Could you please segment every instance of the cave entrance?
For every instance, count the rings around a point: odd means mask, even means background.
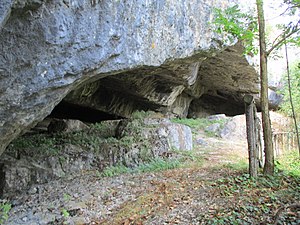
[[[52,118],[63,119],[72,119],[79,120],[85,122],[93,123],[100,122],[106,120],[113,120],[122,119],[122,117],[115,115],[111,114],[98,110],[69,103],[63,100],[56,106],[48,117]]]
[[[229,96],[223,96],[218,93],[219,95],[218,96],[214,96],[206,94],[202,95],[201,98],[193,100],[190,105],[188,117],[190,118],[205,117],[209,115],[220,114],[224,114],[227,116],[234,116],[244,114],[245,110],[244,108],[244,104],[236,101],[236,100]]]

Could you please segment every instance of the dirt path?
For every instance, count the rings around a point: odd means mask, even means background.
[[[89,171],[76,177],[63,180],[56,180],[44,185],[32,186],[28,193],[17,196],[12,202],[14,206],[10,213],[7,224],[22,224],[26,225],[43,224],[157,224],[201,224],[201,217],[218,204],[230,204],[230,202],[219,203],[212,188],[207,183],[232,174],[231,170],[227,168],[224,164],[232,163],[245,154],[245,144],[227,142],[223,140],[214,138],[205,138],[205,144],[196,146],[195,154],[204,159],[201,167],[198,163],[191,163],[188,167],[153,173],[129,174],[108,178],[99,177],[95,171]],[[200,134],[197,139],[204,138]]]
[[[207,137],[204,132],[198,131],[194,138],[195,142],[193,153],[187,153],[190,162],[185,167],[159,172],[127,174],[111,177],[101,177],[97,171],[87,171],[77,176],[53,181],[43,185],[35,185],[27,192],[14,197],[11,201],[13,206],[6,224],[13,225],[70,224],[74,225],[91,224],[123,225],[136,224],[152,225],[175,224],[270,224],[278,208],[285,204],[290,204],[300,199],[299,190],[299,181],[288,178],[280,178],[280,180],[268,181],[260,187],[253,186],[249,179],[232,168],[247,163],[247,147],[246,142],[236,141],[230,141],[213,137]],[[224,214],[228,220],[222,220]],[[214,222],[216,218],[220,220]]]

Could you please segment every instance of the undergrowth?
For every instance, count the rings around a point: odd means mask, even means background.
[[[208,213],[199,213],[198,218],[200,223],[211,224],[274,224],[275,220],[275,216],[277,212],[282,212],[278,215],[277,224],[300,224],[300,219],[299,215],[300,209],[300,165],[299,156],[294,152],[279,158],[277,162],[277,173],[273,176],[260,176],[256,178],[252,178],[247,174],[243,162],[238,162],[224,165],[226,168],[231,170],[235,175],[208,182],[208,186],[212,188],[214,199],[213,203],[210,207]],[[293,206],[290,210],[288,206]]]
[[[300,202],[300,181],[299,177],[293,177],[282,174],[277,174],[272,177],[265,177],[261,176],[256,179],[250,178],[248,174],[239,174],[241,175],[219,179],[215,182],[211,182],[210,185],[215,190],[215,198],[222,202],[224,203],[218,206],[213,204],[210,213],[202,214],[198,216],[200,222],[207,222],[204,224],[273,224],[274,216],[280,207]],[[284,212],[281,216],[281,221],[285,221],[285,224],[299,224],[299,218],[297,218],[297,212],[291,213]]]
[[[8,216],[10,209],[11,211],[11,204],[10,204],[6,202],[1,202],[0,205],[0,224],[2,224],[10,217]]]
[[[277,161],[276,159],[276,167],[279,171],[283,171],[288,174],[292,176],[296,176],[300,177],[300,159],[299,154],[296,150],[288,153],[279,157]]]
[[[180,160],[172,159],[168,159],[156,158],[147,163],[143,163],[134,168],[129,168],[121,164],[118,165],[105,168],[102,173],[102,176],[107,177],[117,176],[117,175],[129,173],[133,173],[152,172],[156,172],[165,170],[178,168],[182,166],[182,162]]]
[[[216,124],[220,124],[220,126],[219,130],[223,129],[225,125],[228,120],[225,118],[212,119],[204,118],[199,118],[195,119],[189,118],[184,118],[180,119],[176,118],[171,120],[173,121],[172,122],[181,124],[189,126],[192,130],[192,131],[195,135],[199,130],[204,130],[208,136],[215,136],[217,135],[213,132],[205,129],[212,125],[218,123]]]

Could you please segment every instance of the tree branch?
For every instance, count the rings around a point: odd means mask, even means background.
[[[284,41],[294,34],[300,30],[300,28],[298,28],[298,25],[300,21],[298,21],[298,23],[296,27],[289,33],[285,35],[284,36],[284,32],[281,36],[283,35],[283,37],[277,41],[278,42],[274,44],[274,42],[271,48],[266,52],[267,56],[268,57],[273,50],[278,47],[282,44],[283,44]],[[276,40],[278,38],[277,36]]]

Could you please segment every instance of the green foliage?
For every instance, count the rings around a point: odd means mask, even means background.
[[[224,166],[227,168],[234,170],[241,171],[245,171],[245,173],[248,169],[248,162],[246,162],[246,160],[240,158],[240,159],[235,160],[235,162],[225,164]]]
[[[10,147],[14,149],[31,149],[36,148],[43,149],[47,149],[47,152],[56,152],[56,139],[54,138],[49,138],[49,136],[44,134],[38,134],[34,135],[28,135],[22,136],[17,139],[14,140]]]
[[[67,210],[63,208],[61,211],[64,218],[67,219],[70,215],[70,214]]]
[[[224,205],[218,205],[218,207],[211,207],[208,213],[198,215],[199,223],[204,222],[206,224],[259,224],[273,224],[272,217],[266,218],[265,215],[275,215],[278,208],[287,203],[297,203],[300,199],[299,185],[300,180],[299,177],[291,177],[282,173],[271,177],[259,177],[256,179],[250,178],[248,174],[242,174],[220,179],[211,182],[210,185],[213,189],[214,194],[219,199],[215,202],[223,202]],[[287,223],[284,224],[297,224],[297,216],[295,215],[290,215],[284,218]]]
[[[214,9],[214,17],[213,24],[215,27],[215,31],[220,34],[225,35],[225,41],[232,42],[236,39],[243,41],[244,45],[246,49],[244,54],[248,54],[250,53],[255,54],[259,53],[257,47],[255,47],[254,42],[258,35],[258,29],[256,17],[252,16],[253,13],[249,12],[248,13],[244,13],[239,9],[238,5],[234,5],[225,9]]]
[[[90,130],[85,131],[87,130],[66,133],[62,133],[58,132],[49,134],[50,133],[44,133],[31,135],[27,135],[21,136],[14,140],[8,147],[11,150],[7,152],[12,152],[20,150],[23,151],[33,152],[37,153],[38,152],[45,155],[59,155],[61,151],[65,144],[71,144],[79,146],[85,149],[91,150],[96,152],[100,150],[101,143],[103,143],[105,139],[103,137],[103,132],[106,132],[105,129],[112,129],[106,125],[99,123],[95,124],[91,125]]]
[[[293,102],[294,107],[296,115],[296,117],[300,119],[300,62],[296,62],[292,67],[290,72],[291,86],[291,91]],[[292,113],[289,94],[288,79],[286,74],[281,82],[285,85],[284,86],[280,93],[284,95],[283,102],[280,106],[282,112],[289,116],[292,116]]]
[[[121,164],[114,166],[112,166],[108,167],[103,170],[102,175],[102,176],[107,177],[111,177],[116,176],[122,174],[129,173],[133,170]]]
[[[221,9],[214,9],[214,21],[213,19],[214,30],[218,33],[224,35],[224,41],[228,42],[232,42],[236,39],[241,40],[244,44],[245,48],[245,55],[250,53],[255,55],[258,53],[258,49],[254,43],[256,39],[258,39],[259,34],[258,31],[257,18],[254,17],[252,12],[248,12],[244,13],[239,9],[238,5],[234,5],[223,10]],[[277,27],[283,32],[275,40],[270,42],[270,50],[266,52],[268,55],[275,50],[277,50],[285,43],[290,43],[296,46],[300,46],[300,35],[299,19],[292,19],[286,24],[278,24]],[[281,7],[286,9],[280,16],[288,15],[289,16],[295,16],[290,18],[295,18],[298,13],[300,8],[299,0],[286,0],[282,3]]]
[[[64,201],[68,202],[69,201],[71,200],[71,196],[68,194],[64,193],[63,197]]]
[[[161,171],[165,170],[178,168],[181,166],[181,162],[179,160],[173,159],[165,159],[157,158],[152,160],[148,163],[144,164],[142,164],[136,168],[136,171],[141,172],[154,172]]]
[[[9,217],[8,215],[11,208],[11,204],[9,204],[5,202],[4,203],[0,203],[0,224],[2,224],[6,221],[7,221]]]
[[[227,121],[227,119],[217,119],[213,120],[205,118],[189,119],[191,118],[184,118],[180,119],[176,118],[171,120],[173,121],[172,122],[186,125],[190,127],[194,133],[196,133],[200,130],[203,130],[213,124],[218,123],[221,125],[220,128],[221,129],[223,128]],[[210,136],[215,136],[215,134],[208,131],[204,131]]]
[[[293,176],[297,176],[300,177],[300,161],[299,154],[297,151],[293,151],[289,153],[281,156],[276,162],[276,166],[278,170],[283,171],[288,174]]]
[[[151,162],[141,164],[135,168],[129,168],[121,164],[118,165],[105,168],[102,173],[102,176],[107,177],[111,177],[116,176],[121,174],[132,173],[133,173],[154,172],[171,169],[177,168],[181,166],[182,165],[181,161],[174,159],[165,159],[157,158],[150,161]]]

